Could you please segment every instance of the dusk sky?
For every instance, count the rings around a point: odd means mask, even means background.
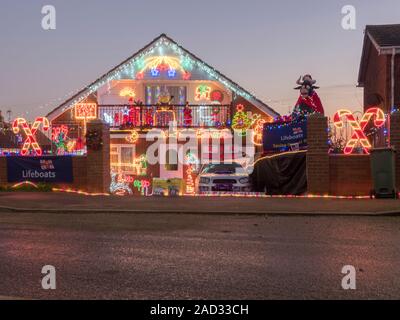
[[[298,92],[294,90],[296,80],[301,74],[310,73],[322,88],[318,91],[328,115],[343,106],[357,111],[362,109],[362,90],[356,88],[358,71],[361,54],[364,28],[366,24],[381,24],[400,23],[400,0],[362,1],[358,0],[332,1],[303,0],[299,1],[287,0],[273,1],[249,0],[243,1],[213,0],[190,1],[186,0],[153,1],[116,0],[112,1],[94,0],[52,0],[44,1],[0,0],[0,107],[4,115],[9,108],[14,116],[33,117],[46,114],[78,89],[88,84],[164,32],[189,50],[257,96],[281,114],[286,114],[297,100]],[[57,29],[53,31],[44,31],[41,26],[42,15],[41,10],[44,5],[54,5],[57,13]],[[345,5],[353,5],[357,11],[357,30],[343,30],[341,24],[342,16],[341,9]]]

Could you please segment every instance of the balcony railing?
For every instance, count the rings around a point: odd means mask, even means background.
[[[179,105],[168,106],[154,105],[99,105],[99,118],[109,124],[112,129],[122,129],[139,128],[143,129],[150,128],[167,128],[170,124],[174,120],[179,128],[226,128],[231,126],[231,105],[187,105],[189,106]]]

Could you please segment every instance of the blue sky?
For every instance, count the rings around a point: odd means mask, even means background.
[[[347,107],[359,111],[362,106],[362,90],[356,88],[359,63],[361,54],[364,28],[366,24],[400,23],[400,0],[372,0],[322,1],[312,0],[292,1],[286,0],[274,1],[248,0],[244,1],[210,0],[193,1],[189,0],[150,1],[122,0],[107,1],[101,0],[50,0],[44,1],[0,0],[0,109],[4,112],[11,108],[14,116],[20,115],[29,118],[45,114],[73,91],[87,84],[135,52],[161,33],[166,33],[186,48],[240,84],[283,114],[295,103],[298,93],[293,89],[300,74],[311,73],[321,87],[319,93],[329,115],[338,108]],[[48,4],[55,5],[57,12],[57,30],[45,32],[41,27],[41,7]],[[341,28],[341,7],[351,4],[357,9],[357,30],[347,31]]]

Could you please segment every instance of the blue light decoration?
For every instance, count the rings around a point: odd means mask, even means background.
[[[156,68],[152,68],[151,71],[151,76],[154,77],[158,77],[160,75],[160,71]]]
[[[168,77],[170,78],[174,78],[176,75],[176,70],[174,69],[169,69],[168,72]]]
[[[146,96],[147,98],[146,103],[147,105],[151,105],[153,101],[152,96],[152,90],[151,86],[147,86],[146,89]]]
[[[186,87],[182,86],[180,86],[179,89],[179,104],[181,105],[185,105],[186,101]]]
[[[127,106],[125,106],[122,111],[122,114],[126,116],[130,115],[129,114],[129,110],[130,111]]]

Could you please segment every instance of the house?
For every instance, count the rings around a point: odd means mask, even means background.
[[[71,97],[47,115],[53,126],[75,127],[75,133],[84,133],[86,121],[99,119],[108,124],[111,130],[110,138],[111,170],[122,172],[131,182],[139,177],[150,181],[156,177],[165,179],[172,178],[185,178],[185,171],[182,164],[167,163],[151,164],[146,160],[146,151],[150,144],[146,137],[146,133],[153,129],[158,129],[168,135],[169,126],[174,122],[177,133],[183,130],[192,130],[197,134],[199,147],[204,147],[204,137],[222,137],[228,132],[240,132],[244,137],[246,129],[262,130],[262,123],[273,121],[279,114],[244,88],[181,46],[166,35],[162,34],[136,53]],[[219,150],[221,160],[239,156],[234,149],[228,150],[222,146]],[[252,139],[259,145],[260,131]],[[210,148],[203,151],[203,153],[211,152]],[[167,162],[172,156],[166,155]],[[175,146],[171,144],[171,148],[172,153]],[[183,155],[175,154],[177,158]]]
[[[364,88],[364,110],[371,106],[379,105],[385,112],[390,112],[393,107],[399,108],[400,104],[400,24],[393,24],[391,25],[367,25],[365,31],[364,42],[358,80],[358,86]]]

